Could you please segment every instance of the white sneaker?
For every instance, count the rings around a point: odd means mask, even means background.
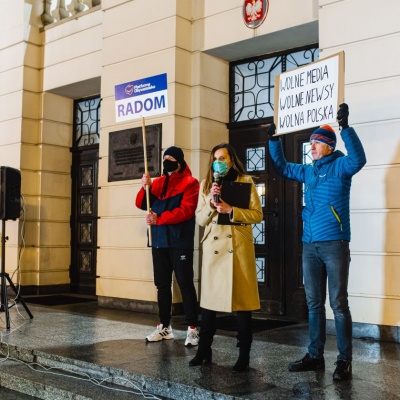
[[[151,342],[157,342],[162,340],[166,340],[173,339],[174,337],[171,326],[163,328],[163,324],[159,323],[156,328],[151,334],[146,337],[146,341]]]
[[[187,332],[187,334],[185,342],[185,346],[188,347],[197,346],[199,342],[199,333],[197,328],[191,328],[189,325]]]

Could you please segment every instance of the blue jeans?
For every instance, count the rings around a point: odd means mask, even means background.
[[[352,360],[352,320],[348,302],[348,291],[347,293],[350,259],[349,241],[327,241],[325,242],[303,243],[303,252],[302,256],[304,283],[309,314],[309,337],[310,341],[308,351],[311,357],[322,357],[324,353],[324,347],[326,339],[326,314],[325,310],[326,286],[328,280],[329,299],[334,315],[336,331],[337,345],[339,353],[337,360]]]

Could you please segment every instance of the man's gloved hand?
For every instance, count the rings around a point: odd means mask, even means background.
[[[269,139],[274,141],[279,140],[279,138],[275,136],[276,130],[276,125],[273,123],[268,127],[267,132]]]
[[[339,105],[339,108],[337,114],[337,120],[341,129],[345,129],[348,128],[349,125],[348,124],[349,108],[347,104],[345,103],[343,103]]]

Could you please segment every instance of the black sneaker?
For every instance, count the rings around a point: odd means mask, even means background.
[[[336,367],[336,368],[333,375],[333,380],[339,381],[346,380],[350,380],[352,377],[352,368],[351,361],[344,360],[340,360],[335,363]]]
[[[293,362],[289,364],[288,368],[290,372],[309,371],[313,371],[325,369],[325,364],[324,357],[314,358],[310,357],[308,353],[301,359]]]

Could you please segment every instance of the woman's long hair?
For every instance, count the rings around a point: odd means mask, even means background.
[[[232,167],[238,174],[238,176],[242,176],[247,175],[245,170],[243,164],[238,157],[234,148],[228,143],[221,143],[213,148],[210,155],[208,167],[208,171],[205,179],[205,183],[203,189],[204,194],[209,194],[213,181],[213,170],[212,165],[214,161],[214,156],[216,151],[222,148],[226,148],[230,157],[232,163]]]

